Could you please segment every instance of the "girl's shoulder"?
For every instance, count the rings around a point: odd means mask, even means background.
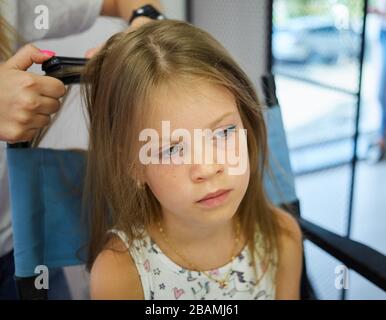
[[[118,299],[143,300],[144,296],[140,279],[135,263],[128,251],[126,244],[117,236],[113,234],[103,250],[98,255],[93,264],[90,274],[90,295],[92,299]]]
[[[284,210],[280,208],[276,207],[275,209],[275,213],[277,217],[280,229],[280,237],[283,239],[289,238],[293,240],[294,242],[298,243],[302,241],[302,233],[299,225],[297,221],[294,216]]]
[[[281,209],[277,208],[275,212],[278,218],[280,228],[279,241],[279,261],[276,276],[276,299],[300,299],[300,282],[302,270],[303,251],[302,240],[302,233],[299,225],[295,218],[292,215]]]

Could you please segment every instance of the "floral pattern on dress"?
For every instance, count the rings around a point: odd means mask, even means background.
[[[230,264],[219,269],[210,270],[210,274],[214,277],[221,279],[228,272],[228,268],[232,267],[228,283],[226,287],[221,287],[217,282],[212,280],[201,272],[189,270],[179,266],[175,271],[176,263],[172,266],[166,264],[164,259],[160,259],[164,254],[154,241],[149,236],[140,242],[139,249],[144,257],[142,265],[145,273],[141,275],[141,280],[143,285],[147,283],[142,281],[142,277],[147,277],[150,287],[144,287],[144,291],[148,291],[147,297],[152,300],[157,299],[172,299],[176,300],[187,299],[207,300],[208,299],[273,299],[275,289],[273,283],[273,278],[268,277],[267,266],[257,261],[258,270],[258,274],[263,275],[257,284],[254,278],[252,265],[249,252],[245,249],[234,259],[232,266]],[[221,275],[220,269],[226,270]]]
[[[139,240],[134,241],[133,249],[129,249],[126,235],[121,231],[114,229],[112,232],[116,233],[126,245],[132,257],[136,264],[146,299],[154,300],[157,299],[173,300],[190,299],[205,300],[230,299],[274,299],[275,295],[275,291],[274,278],[276,270],[275,264],[264,264],[258,260],[259,255],[255,254],[258,277],[257,284],[254,274],[250,254],[246,246],[240,253],[232,263],[218,269],[211,270],[210,274],[214,277],[221,279],[225,277],[230,268],[232,268],[228,281],[227,286],[222,286],[217,282],[211,279],[202,272],[189,270],[177,265],[166,256],[149,235]],[[261,249],[261,234],[257,234],[256,239],[257,249]]]

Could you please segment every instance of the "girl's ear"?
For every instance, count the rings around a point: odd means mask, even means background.
[[[143,189],[145,188],[145,183],[140,182],[142,181],[137,180],[137,185],[138,189],[142,190]]]
[[[144,188],[147,183],[147,181],[145,175],[146,174],[141,174],[143,175],[137,176],[136,180],[137,182],[137,186],[140,188]]]
[[[145,171],[144,173],[145,168],[141,167],[137,167],[134,169],[134,173],[132,173],[132,176],[136,184],[139,189],[143,189],[147,183],[146,176]]]

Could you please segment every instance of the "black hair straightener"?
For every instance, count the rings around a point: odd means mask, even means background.
[[[42,71],[44,71],[46,76],[50,76],[62,81],[65,85],[72,84],[76,84],[80,83],[81,73],[88,59],[84,58],[78,58],[58,56],[55,56],[50,59],[46,61],[42,64]],[[8,144],[8,148],[28,148],[31,144],[28,142],[20,142],[22,143]]]
[[[44,71],[45,75],[49,76],[54,77],[60,80],[65,84],[75,84],[80,82],[81,73],[84,67],[88,60],[89,59],[83,58],[78,58],[58,56],[55,56],[50,59],[46,61],[42,64],[42,71]]]

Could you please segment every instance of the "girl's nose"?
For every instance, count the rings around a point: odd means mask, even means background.
[[[212,179],[214,177],[223,173],[224,169],[224,165],[222,164],[193,164],[191,168],[191,177],[193,182],[199,182]]]

